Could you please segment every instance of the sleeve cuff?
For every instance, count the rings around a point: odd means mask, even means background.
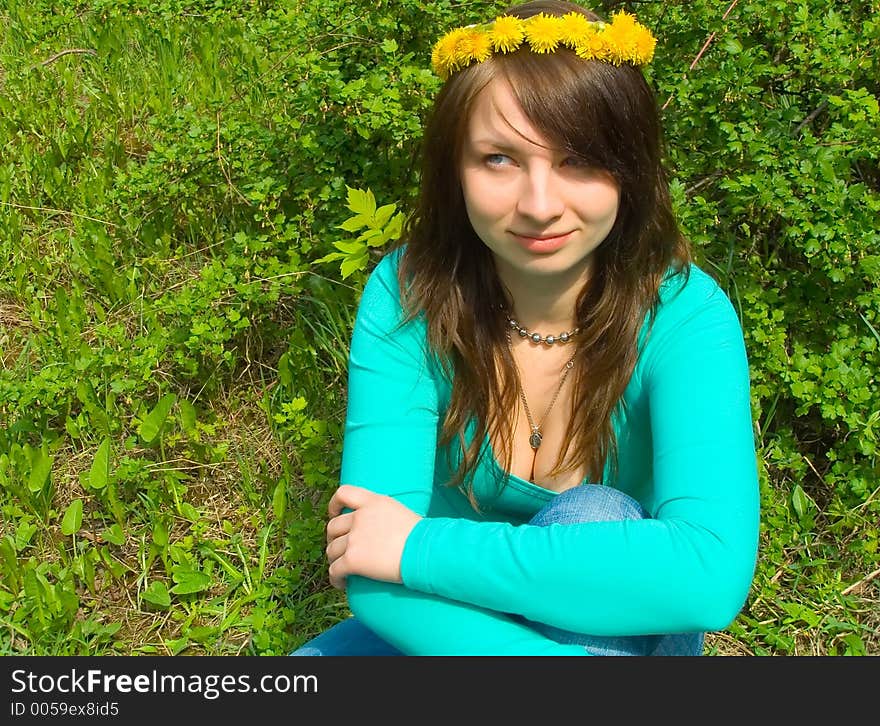
[[[430,554],[438,529],[449,525],[451,521],[446,518],[432,518],[424,517],[414,527],[407,538],[401,558],[401,578],[405,586],[411,589],[435,595],[430,576]]]

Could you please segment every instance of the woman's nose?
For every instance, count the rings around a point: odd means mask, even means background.
[[[524,176],[517,204],[517,212],[538,224],[546,224],[561,216],[564,209],[564,203],[553,177],[552,170],[542,169],[531,170]]]

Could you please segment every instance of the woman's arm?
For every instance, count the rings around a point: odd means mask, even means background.
[[[396,274],[398,251],[382,260],[369,278],[360,303],[350,351],[348,401],[341,475],[342,483],[363,487],[393,498],[424,518],[431,502],[439,416],[437,387],[426,361],[424,325],[416,320],[394,331],[401,316]],[[398,649],[410,655],[588,655],[581,646],[560,645],[497,611],[418,591],[399,585],[352,575],[347,578],[347,591],[350,608],[360,621]]]

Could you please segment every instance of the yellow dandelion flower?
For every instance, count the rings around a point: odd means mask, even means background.
[[[600,34],[592,29],[590,33],[580,36],[574,48],[576,54],[581,58],[585,60],[593,60],[591,59],[603,60],[607,59],[609,47]]]
[[[581,39],[590,35],[595,35],[595,24],[580,13],[575,12],[571,12],[561,17],[560,21],[561,31],[561,42],[571,48],[577,49]]]
[[[492,47],[490,39],[487,33],[481,31],[474,39],[472,53],[475,60],[481,62],[489,58],[492,54]]]
[[[475,61],[481,62],[487,59],[491,54],[491,46],[488,38],[484,32],[474,28],[465,28],[463,33],[458,36],[455,48],[454,55],[455,65],[459,68],[463,68]]]
[[[607,25],[600,34],[608,46],[608,60],[615,65],[634,60],[636,52],[633,34],[636,22],[633,16],[622,11],[615,14],[611,24]]]
[[[639,25],[634,32],[634,42],[636,50],[636,56],[634,62],[640,65],[644,65],[650,63],[654,54],[656,43],[656,39],[646,27]]]
[[[525,33],[532,51],[538,53],[546,53],[555,51],[561,41],[562,31],[561,18],[557,16],[550,16],[540,13],[526,20]]]
[[[439,41],[434,44],[431,55],[431,65],[437,75],[445,79],[446,75],[446,71],[442,60],[440,51],[441,45]]]
[[[634,16],[622,11],[615,14],[611,24],[603,31],[603,36],[609,45],[610,60],[615,63],[629,62],[639,65],[649,63],[653,56],[656,40],[649,30],[644,26],[637,22]]]
[[[496,18],[492,27],[489,33],[489,40],[493,49],[496,51],[506,53],[516,50],[521,44],[524,38],[523,22],[518,18],[510,16],[501,16]]]
[[[620,34],[631,32],[638,24],[635,16],[625,11],[618,11],[612,15],[612,19],[611,26],[617,30]]]
[[[458,69],[456,57],[457,46],[462,35],[467,32],[467,28],[458,28],[451,31],[438,40],[432,51],[432,65],[435,71],[441,78],[445,80],[451,72]]]

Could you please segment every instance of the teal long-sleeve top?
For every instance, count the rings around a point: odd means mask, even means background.
[[[637,499],[650,515],[650,519],[533,526],[527,521],[557,494],[511,474],[504,488],[497,485],[501,468],[487,441],[472,484],[481,509],[476,512],[460,489],[445,486],[459,455],[439,450],[438,436],[452,388],[428,350],[423,315],[404,325],[397,274],[402,247],[383,258],[370,275],[360,301],[350,348],[348,400],[340,480],[395,498],[423,517],[408,536],[401,560],[402,585],[351,576],[347,585],[348,605],[357,618],[386,641],[408,655],[589,655],[582,646],[556,643],[510,615],[592,635],[633,635],[720,630],[731,623],[743,605],[754,574],[758,542],[759,500],[746,353],[741,328],[728,298],[710,276],[692,264],[689,275],[671,274],[664,280],[653,325],[643,325],[641,351],[615,424],[618,448],[618,472],[604,482]]]

